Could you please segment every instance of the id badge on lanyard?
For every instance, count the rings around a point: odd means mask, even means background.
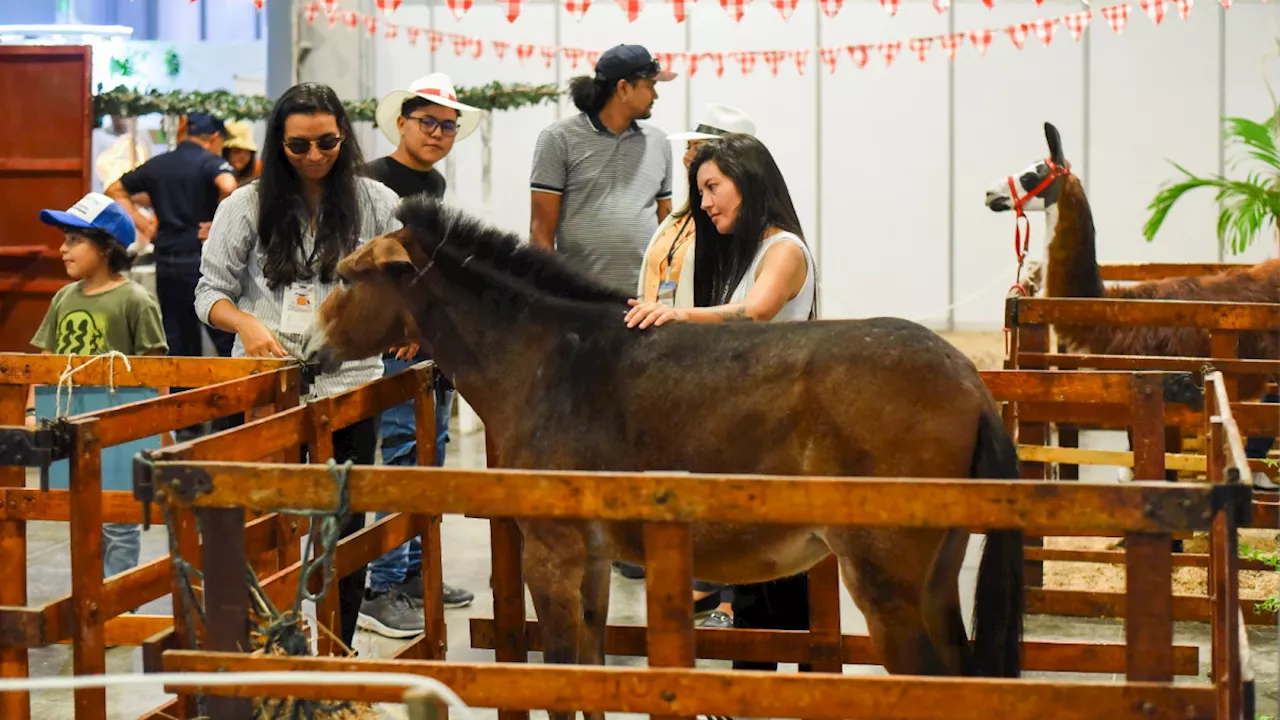
[[[304,335],[311,326],[315,313],[315,291],[314,284],[310,282],[295,282],[285,290],[280,322],[280,332],[285,334],[298,335]]]
[[[671,307],[675,307],[675,299],[676,283],[665,278],[659,282],[657,300],[660,303]]]

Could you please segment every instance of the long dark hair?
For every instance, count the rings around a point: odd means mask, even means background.
[[[265,258],[263,273],[272,290],[314,276],[302,254],[303,238],[302,223],[307,221],[296,214],[302,205],[301,183],[284,150],[286,118],[297,114],[331,114],[335,118],[342,141],[338,156],[324,182],[324,190],[319,208],[320,220],[316,223],[315,254],[321,282],[332,282],[340,259],[356,248],[360,226],[358,171],[363,165],[362,153],[342,103],[330,86],[305,82],[290,88],[276,102],[267,126],[262,151],[262,172],[258,180],[259,212],[258,237]]]
[[[688,177],[688,209],[692,214],[696,230],[696,242],[694,248],[694,305],[701,307],[727,304],[735,289],[749,270],[770,227],[793,233],[804,241],[801,225],[785,181],[767,147],[754,136],[734,133],[708,141],[698,148],[690,165]],[[701,193],[696,180],[700,166],[711,160],[733,182],[742,197],[735,226],[730,236],[721,234],[701,206]],[[816,301],[810,312],[811,319],[816,309]]]

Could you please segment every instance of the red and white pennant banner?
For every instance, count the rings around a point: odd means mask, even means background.
[[[1174,5],[1182,19],[1186,19],[1195,0],[1138,0],[1141,7],[1157,25],[1161,23],[1170,4]],[[717,0],[724,10],[736,23],[741,21],[751,0]],[[567,13],[580,21],[592,6],[592,0],[558,0]],[[615,0],[629,22],[634,22],[644,10],[645,0]],[[789,20],[798,7],[799,0],[768,0],[767,4],[772,6],[785,20]],[[474,4],[474,0],[445,0],[455,19],[461,20]],[[495,0],[505,8],[508,22],[513,22],[520,16],[525,0]],[[664,0],[670,4],[676,22],[683,22],[687,16],[687,4],[695,0]],[[826,17],[835,17],[843,7],[845,0],[817,0]],[[403,0],[375,0],[376,8],[384,14],[393,14],[400,6]],[[891,16],[896,16],[902,0],[877,0],[882,8]],[[323,11],[326,16],[332,18],[341,0],[316,0],[323,3]],[[948,12],[954,0],[931,0],[933,8],[939,13]],[[1119,19],[1106,18],[1114,27],[1118,24],[1122,29],[1127,20],[1127,9]],[[307,9],[318,4],[311,1],[304,9],[307,22],[314,22],[316,13]],[[1025,38],[1015,38],[1021,31],[1011,27],[1005,29],[1016,44],[1020,41],[1025,42]],[[981,0],[988,9],[994,8],[996,0]],[[253,0],[254,5],[261,11],[266,0]],[[1233,0],[1218,0],[1223,7],[1229,9]],[[1042,6],[1044,0],[1035,0],[1036,6]],[[1036,30],[1028,24],[1028,31]]]
[[[938,46],[951,61],[966,43],[983,57],[996,38],[1005,35],[1016,50],[1024,49],[1031,36],[1047,47],[1053,42],[1057,26],[1065,27],[1073,41],[1080,41],[1094,18],[1093,9],[994,28],[873,43],[817,48],[816,61],[834,74],[846,52],[855,69],[865,68],[872,54],[878,54],[888,68],[904,49],[924,63]],[[473,36],[391,23],[388,19],[337,8],[337,0],[310,0],[302,8],[307,23],[315,23],[323,12],[331,28],[340,23],[351,30],[362,26],[371,38],[382,28],[384,40],[395,41],[401,28],[412,47],[425,32],[431,53],[436,53],[446,39],[451,43],[456,57],[482,58],[486,46],[497,60],[504,61],[512,47],[516,61],[525,65],[537,52],[548,69],[562,56],[572,72],[594,68],[601,52],[594,50],[484,39]],[[811,49],[771,49],[746,51],[660,52],[654,55],[663,67],[675,69],[679,63],[690,77],[707,70],[722,78],[726,59],[745,77],[762,67],[776,78],[788,60],[802,76],[814,54]],[[1137,0],[1139,7],[1159,26],[1170,4],[1185,21],[1195,0]],[[1133,4],[1126,2],[1098,9],[1115,35],[1124,32]],[[642,11],[646,0],[616,0],[633,22]],[[518,17],[524,0],[497,0],[511,23]],[[737,20],[750,0],[718,0],[722,7]],[[795,11],[799,0],[768,0],[785,18]],[[455,16],[460,19],[476,0],[445,0]],[[579,16],[585,13],[592,0],[563,0],[565,7]],[[377,0],[377,7],[385,16],[395,12],[401,0]],[[833,15],[846,0],[819,0],[824,11]],[[678,21],[684,18],[686,0],[665,0],[673,6]],[[878,0],[890,14],[895,13],[900,0]],[[953,0],[932,0],[937,12],[944,12]],[[1220,0],[1224,7],[1230,7],[1231,0]],[[982,0],[989,5],[995,0]]]

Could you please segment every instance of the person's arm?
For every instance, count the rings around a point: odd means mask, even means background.
[[[795,242],[781,241],[769,248],[763,256],[755,283],[742,302],[702,308],[674,308],[658,303],[642,303],[632,300],[632,307],[625,316],[626,326],[644,328],[661,325],[671,321],[710,323],[741,321],[766,322],[773,319],[787,302],[798,294],[803,287],[807,274],[807,261],[803,251]]]
[[[156,223],[140,212],[132,196],[150,192],[149,182],[150,174],[149,163],[146,163],[123,175],[104,190],[104,194],[120,204],[133,220],[138,233],[137,242],[140,248],[150,242],[156,230]]]
[[[657,214],[658,222],[661,223],[670,215],[672,202],[670,197],[663,199],[659,199],[657,202]]]
[[[673,169],[671,152],[665,153],[666,167],[663,181],[656,199],[657,203],[657,218],[659,223],[662,223],[670,213],[672,208],[672,175]]]
[[[247,277],[249,255],[256,239],[256,192],[246,192],[232,196],[218,206],[201,256],[201,276],[196,287],[194,304],[197,316],[202,322],[217,328],[240,335],[246,355],[253,357],[286,357],[287,353],[272,332],[255,317],[238,309],[236,303],[243,293],[242,278]]]
[[[535,189],[532,191],[531,206],[531,216],[530,243],[550,251],[554,251],[556,234],[561,205],[561,194]]]
[[[531,203],[530,243],[554,252],[562,198],[567,182],[567,154],[563,139],[556,133],[545,130],[539,135],[534,151],[530,181],[532,193]]]

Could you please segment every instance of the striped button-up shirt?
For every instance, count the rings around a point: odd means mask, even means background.
[[[256,318],[275,335],[287,353],[301,358],[303,336],[280,333],[280,323],[286,286],[271,290],[263,273],[264,255],[258,241],[258,183],[252,183],[238,189],[219,205],[203,248],[200,279],[195,292],[195,310],[201,321],[209,324],[210,310],[217,301],[227,299],[240,310]],[[359,178],[360,243],[397,229],[402,226],[394,216],[399,197],[383,184],[367,178]],[[344,363],[337,372],[319,376],[311,388],[310,397],[328,397],[380,378],[383,373],[381,355],[368,358]],[[337,282],[322,282],[317,271],[313,280],[314,299],[317,309],[336,286]],[[311,257],[315,239],[304,222],[302,257]],[[242,357],[245,353],[241,338],[237,335],[232,356]]]

